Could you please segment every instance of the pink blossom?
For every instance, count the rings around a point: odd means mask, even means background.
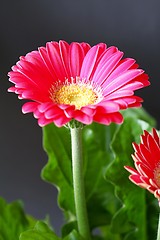
[[[40,47],[37,51],[33,51],[22,57],[19,60],[9,73],[9,80],[15,85],[9,88],[9,92],[15,92],[20,99],[26,99],[31,101],[25,103],[22,108],[23,113],[33,112],[34,117],[38,119],[38,125],[44,126],[52,122],[59,127],[63,126],[73,119],[85,124],[90,124],[94,121],[103,124],[108,125],[112,122],[120,124],[124,120],[119,110],[134,107],[140,107],[142,99],[134,95],[134,91],[149,85],[148,77],[143,70],[139,69],[133,58],[123,58],[123,52],[119,51],[115,46],[107,47],[103,42],[92,47],[86,43],[80,43],[74,42],[70,44],[64,41],[58,42],[48,42],[45,47]]]
[[[152,135],[146,131],[144,131],[144,133],[141,137],[141,143],[139,144],[134,143],[133,145],[135,150],[134,154],[132,156],[136,170],[133,168],[125,165],[125,169],[129,171],[131,174],[129,177],[130,180],[137,185],[148,190],[149,191],[154,194],[154,195],[160,202],[160,139],[158,134],[154,128],[153,131]]]

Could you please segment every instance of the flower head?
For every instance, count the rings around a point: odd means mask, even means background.
[[[74,42],[70,44],[64,41],[58,42],[48,42],[45,47],[41,47],[36,51],[32,51],[18,61],[9,73],[10,81],[16,85],[9,88],[9,91],[18,94],[19,98],[31,100],[23,105],[22,109],[23,113],[33,112],[35,118],[37,118],[40,126],[53,122],[59,127],[64,125],[73,119],[85,124],[91,124],[93,121],[108,125],[112,122],[121,123],[123,118],[119,110],[131,107],[137,107],[141,106],[142,99],[134,95],[134,91],[149,85],[148,77],[143,70],[139,69],[134,59],[128,58],[122,59],[123,53],[113,46],[108,48],[103,42],[92,47],[86,43],[80,43]]]
[[[144,133],[141,137],[141,142],[139,145],[135,143],[133,144],[135,151],[136,152],[132,155],[133,161],[134,159],[134,164],[137,170],[133,169],[132,167],[126,166],[125,165],[125,169],[129,171],[131,174],[129,177],[130,180],[137,185],[148,190],[149,191],[154,194],[154,195],[160,202],[160,138],[158,134],[154,128],[152,133],[153,134],[151,134],[146,131],[144,131]]]

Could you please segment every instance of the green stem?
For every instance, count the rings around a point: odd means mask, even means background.
[[[157,240],[160,240],[160,214],[159,216],[158,227],[157,236]]]
[[[85,193],[84,186],[83,166],[82,149],[82,129],[80,128],[70,128],[71,133],[72,153],[72,163],[73,179],[74,195],[76,214],[77,220],[79,233],[84,239],[85,240],[90,240],[90,232],[88,220],[86,205]]]

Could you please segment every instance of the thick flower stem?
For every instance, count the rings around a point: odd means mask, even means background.
[[[160,213],[159,215],[158,227],[157,236],[157,240],[160,240]]]
[[[89,226],[87,213],[85,196],[84,183],[83,168],[82,149],[82,129],[80,128],[70,128],[71,133],[72,153],[72,166],[73,176],[74,196],[76,213],[78,228],[80,234],[84,239],[85,240],[90,240],[90,231]]]

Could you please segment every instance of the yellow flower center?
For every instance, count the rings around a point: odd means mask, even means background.
[[[94,104],[98,98],[97,94],[94,92],[92,88],[87,85],[79,85],[75,83],[72,83],[68,85],[64,85],[60,87],[59,87],[57,91],[51,91],[51,99],[57,103],[60,104],[64,104],[75,105],[76,109],[81,109],[81,107],[92,104]]]
[[[156,182],[156,183],[160,188],[160,164],[155,168],[154,173],[154,178]]]

